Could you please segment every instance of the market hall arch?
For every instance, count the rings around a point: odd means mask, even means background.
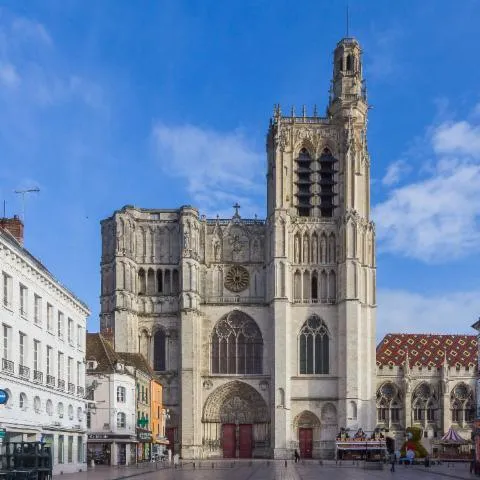
[[[270,417],[267,404],[262,396],[256,389],[244,382],[235,380],[219,387],[208,396],[205,402],[202,419],[203,429],[203,438],[202,442],[206,456],[214,456],[221,455],[225,458],[247,458],[268,456],[270,447]]]

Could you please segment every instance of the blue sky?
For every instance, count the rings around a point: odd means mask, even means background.
[[[39,186],[41,193],[28,196],[26,203],[25,245],[62,281],[91,307],[90,331],[98,329],[99,299],[100,221],[125,204],[154,208],[172,208],[192,203],[208,215],[231,215],[233,201],[241,202],[243,216],[264,215],[265,135],[274,103],[281,103],[287,113],[292,105],[325,110],[331,73],[331,55],[337,41],[345,34],[345,2],[321,0],[298,2],[256,0],[228,1],[64,1],[60,2],[4,1],[0,11],[0,198],[7,201],[7,216],[22,212],[21,200],[12,190]],[[471,332],[470,326],[480,314],[480,91],[480,66],[477,49],[480,3],[474,0],[458,2],[435,0],[388,2],[350,0],[351,31],[364,48],[364,67],[370,103],[369,146],[372,162],[372,204],[377,227],[378,305],[377,337],[389,332]]]

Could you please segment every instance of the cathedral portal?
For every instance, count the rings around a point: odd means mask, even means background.
[[[260,393],[251,386],[243,382],[237,381],[232,381],[218,388],[208,396],[205,402],[202,419],[203,429],[203,442],[204,451],[207,456],[222,456],[226,458],[249,458],[259,456],[265,456],[270,447],[270,419],[266,402]]]

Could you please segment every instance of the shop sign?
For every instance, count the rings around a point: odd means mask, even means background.
[[[135,440],[135,436],[127,435],[105,434],[88,434],[88,439],[103,439],[101,440],[110,439],[129,439],[134,441]]]
[[[139,432],[138,435],[138,439],[140,440],[147,441],[151,441],[152,437],[153,436],[149,433],[143,432]]]
[[[4,405],[8,402],[9,396],[7,391],[3,389],[0,389],[0,405]]]

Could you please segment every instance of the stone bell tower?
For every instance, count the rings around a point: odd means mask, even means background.
[[[338,43],[334,52],[332,85],[326,116],[319,116],[316,107],[309,113],[304,106],[299,113],[293,107],[289,115],[282,113],[280,106],[275,106],[267,137],[268,172],[267,229],[269,237],[267,254],[268,294],[274,320],[274,361],[272,393],[275,397],[273,443],[274,455],[278,458],[291,454],[293,448],[299,448],[305,456],[328,457],[333,452],[335,436],[339,428],[372,430],[375,426],[375,246],[374,226],[370,219],[370,161],[367,148],[366,133],[368,106],[362,72],[361,47],[355,38],[344,38]]]

